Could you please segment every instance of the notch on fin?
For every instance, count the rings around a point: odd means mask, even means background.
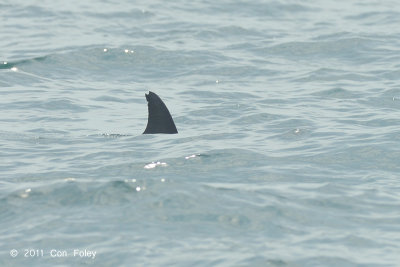
[[[149,90],[149,94],[145,94],[148,104],[148,121],[147,126],[143,134],[156,134],[160,133],[167,134],[174,134],[178,133],[178,132],[171,115],[168,109],[164,103],[157,94],[150,91]]]

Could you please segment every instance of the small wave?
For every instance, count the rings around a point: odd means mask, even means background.
[[[336,87],[336,88],[329,89],[317,92],[313,94],[313,95],[321,97],[335,98],[342,99],[353,99],[358,97],[359,95],[351,91],[340,87]]]

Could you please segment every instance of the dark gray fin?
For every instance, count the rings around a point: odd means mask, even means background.
[[[174,134],[178,133],[177,129],[169,111],[164,103],[157,94],[150,91],[149,90],[149,94],[145,94],[148,104],[148,123],[146,128],[143,134],[156,134],[160,133],[167,134]]]

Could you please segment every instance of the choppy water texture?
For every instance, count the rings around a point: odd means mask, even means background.
[[[399,178],[400,142],[400,7],[396,1],[250,1],[141,1],[41,1],[3,0],[0,5],[0,266],[396,266],[400,261],[400,183]],[[144,95],[149,89],[159,94],[171,111],[179,131],[179,135],[141,135],[147,123],[147,105]],[[95,259],[73,256],[74,249],[96,251]],[[51,250],[66,251],[66,257],[52,257]],[[32,257],[25,257],[25,249],[40,250]],[[13,248],[19,253],[15,258],[9,255]]]

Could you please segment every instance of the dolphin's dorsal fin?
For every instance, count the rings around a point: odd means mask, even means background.
[[[148,104],[148,123],[146,128],[143,134],[155,134],[159,133],[170,134],[174,134],[178,133],[177,129],[172,118],[170,113],[168,109],[164,103],[157,94],[150,91],[148,94],[145,94]]]

